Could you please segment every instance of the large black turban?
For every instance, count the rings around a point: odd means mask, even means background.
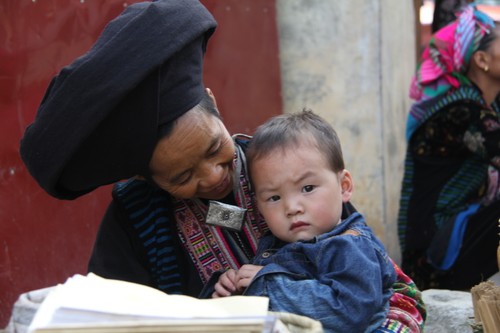
[[[27,129],[22,139],[20,148],[21,156],[29,171],[43,189],[56,198],[73,199],[91,191],[95,188],[137,175],[147,175],[149,162],[158,138],[158,127],[176,119],[199,103],[204,93],[202,74],[203,57],[207,42],[216,27],[215,19],[198,0],[164,0],[160,1],[138,3],[130,6],[120,15],[108,24],[92,48],[86,53],[64,68],[52,80],[39,107],[35,120]]]

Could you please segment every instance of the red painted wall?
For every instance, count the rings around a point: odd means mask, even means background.
[[[0,329],[6,325],[14,302],[20,293],[60,283],[73,274],[84,273],[96,230],[110,198],[110,186],[106,186],[74,201],[58,201],[41,190],[28,173],[19,157],[19,141],[27,125],[31,123],[49,81],[60,69],[89,48],[109,20],[119,14],[125,6],[138,1],[96,0],[1,0],[0,5],[0,246]],[[270,0],[202,0],[218,21],[219,25],[208,47],[205,66],[205,82],[216,95],[221,112],[230,132],[252,133],[256,126],[269,117],[282,112],[275,2]]]

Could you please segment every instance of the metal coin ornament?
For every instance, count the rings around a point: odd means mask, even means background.
[[[240,231],[242,227],[244,217],[246,210],[237,206],[227,204],[216,201],[211,200],[209,203],[209,207],[206,220],[207,224],[221,227],[231,229],[236,231]]]

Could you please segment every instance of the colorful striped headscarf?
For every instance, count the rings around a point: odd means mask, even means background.
[[[447,92],[451,88],[458,88],[463,82],[469,82],[468,78],[465,76],[471,56],[477,49],[483,37],[487,34],[491,32],[495,25],[492,19],[484,13],[477,10],[473,4],[466,7],[454,22],[437,31],[431,39],[428,45],[423,52],[421,61],[413,78],[410,89],[410,97],[417,101],[426,100]]]

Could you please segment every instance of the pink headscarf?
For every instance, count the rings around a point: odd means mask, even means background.
[[[458,88],[463,82],[470,82],[465,75],[471,56],[477,49],[483,37],[487,34],[491,32],[495,25],[492,19],[484,13],[477,10],[474,5],[468,5],[454,22],[437,31],[431,39],[429,44],[423,52],[421,61],[413,78],[410,89],[410,97],[418,101],[425,100],[447,92],[451,88]]]

